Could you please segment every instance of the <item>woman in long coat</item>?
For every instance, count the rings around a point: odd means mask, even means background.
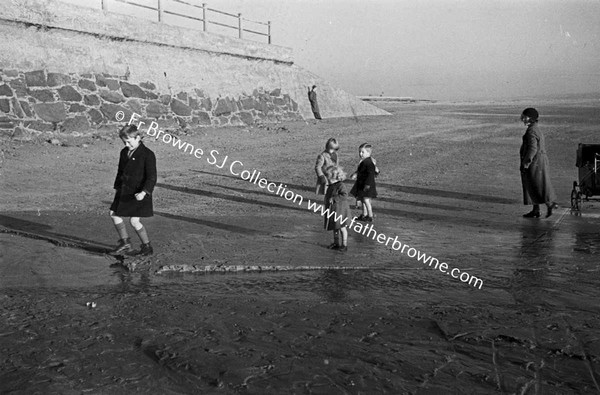
[[[328,184],[327,178],[324,173],[325,169],[331,166],[338,166],[338,160],[337,151],[339,148],[339,144],[335,138],[329,138],[326,143],[325,149],[322,153],[318,155],[315,166],[315,171],[317,176],[316,187],[316,195],[325,195],[327,190]]]
[[[527,127],[520,150],[520,166],[524,203],[526,205],[533,205],[532,211],[522,216],[528,218],[536,218],[540,217],[540,204],[544,204],[548,207],[546,217],[552,216],[552,210],[557,207],[555,202],[556,196],[550,180],[549,169],[549,162],[546,152],[544,136],[537,125],[539,114],[535,108],[526,108],[521,115],[521,120]]]

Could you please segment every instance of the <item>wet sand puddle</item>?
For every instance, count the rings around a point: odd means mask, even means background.
[[[589,393],[597,390],[594,380],[600,349],[596,329],[599,324],[597,286],[599,278],[597,265],[589,260],[591,232],[566,215],[558,225],[524,223],[520,231],[521,240],[504,256],[486,259],[484,290],[474,289],[416,264],[394,261],[369,270],[327,270],[287,273],[249,273],[208,275],[132,273],[113,267],[106,285],[81,288],[41,287],[35,283],[35,294],[25,288],[5,287],[1,297],[0,352],[4,357],[0,378],[15,393],[64,393],[68,388],[84,392],[121,393],[430,393],[450,388],[466,393]],[[480,259],[474,254],[461,262],[472,269],[482,269]],[[380,249],[373,248],[363,254],[377,254]],[[566,262],[560,251],[569,251]],[[88,302],[98,303],[96,308],[87,307]]]
[[[600,315],[597,205],[587,203],[579,216],[561,207],[551,219],[527,220],[521,218],[517,165],[506,158],[517,152],[520,135],[511,104],[492,106],[491,122],[472,115],[487,112],[480,106],[415,106],[399,108],[389,120],[338,120],[313,130],[290,126],[293,133],[281,133],[279,156],[290,156],[290,163],[275,166],[270,156],[261,163],[253,149],[273,146],[277,135],[254,129],[246,137],[237,130],[210,135],[217,147],[236,147],[235,158],[283,180],[295,191],[312,197],[312,168],[296,169],[315,148],[287,141],[292,135],[316,141],[334,124],[351,146],[367,137],[377,145],[377,160],[385,170],[378,181],[379,198],[375,203],[375,229],[484,281],[481,290],[355,232],[350,233],[349,251],[344,254],[326,249],[333,237],[322,229],[322,218],[226,173],[191,162],[168,160],[172,152],[156,150],[168,170],[157,188],[156,216],[147,222],[157,253],[130,272],[112,264],[117,261],[97,254],[113,245],[114,231],[108,224],[99,188],[90,194],[89,209],[66,213],[80,198],[77,194],[43,207],[48,198],[32,191],[47,189],[58,197],[65,194],[53,187],[22,186],[34,196],[22,207],[9,199],[13,212],[3,212],[0,219],[9,232],[0,234],[5,262],[0,267],[0,393],[145,393],[352,394],[365,393],[416,394],[447,393],[575,394],[600,393]],[[596,107],[581,110],[576,106],[563,110],[590,115],[564,132],[560,111],[550,121],[548,138],[558,195],[568,198],[575,172],[574,151],[566,152],[567,143],[595,136]],[[56,155],[51,151],[10,163],[43,163]],[[104,157],[108,144],[96,147],[96,156],[72,149],[69,156]],[[70,167],[54,176],[76,186]],[[42,235],[39,240],[17,236],[18,232]],[[26,166],[14,178],[32,173]],[[200,273],[177,272],[195,266]],[[103,167],[95,175],[103,178]]]

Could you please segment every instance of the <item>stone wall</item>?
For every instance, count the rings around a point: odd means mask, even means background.
[[[3,135],[15,137],[53,131],[78,132],[115,122],[115,113],[119,111],[140,113],[143,117],[157,119],[162,127],[180,127],[238,125],[312,118],[306,87],[315,84],[319,86],[319,103],[323,118],[364,115],[380,115],[386,113],[329,84],[311,73],[293,64],[292,51],[286,48],[191,30],[136,18],[62,3],[56,0],[11,0],[0,7],[0,127]]]
[[[147,81],[136,84],[122,77],[105,74],[67,74],[42,70],[23,72],[16,70],[0,70],[0,134],[4,137],[22,138],[47,132],[82,133],[100,125],[118,123],[116,113],[122,111],[127,121],[133,111],[146,118],[158,120],[162,128],[186,128],[202,126],[249,125],[259,122],[274,122],[285,120],[301,119],[296,102],[278,88],[271,91],[256,89],[249,95],[240,95],[236,98],[224,97],[211,98],[199,89],[189,92],[180,91],[172,95],[161,93],[153,82]]]

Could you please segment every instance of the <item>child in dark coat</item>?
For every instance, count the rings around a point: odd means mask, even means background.
[[[145,255],[151,255],[153,251],[145,228],[140,221],[140,217],[153,217],[152,193],[157,180],[156,161],[154,153],[142,143],[140,133],[135,125],[126,125],[118,133],[125,146],[121,151],[114,187],[116,191],[113,202],[110,207],[110,215],[120,238],[119,242],[113,253],[120,254],[131,251],[131,243],[122,217],[130,217],[130,222],[142,242],[140,254]]]
[[[329,183],[325,197],[325,209],[329,209],[329,212],[334,214],[325,216],[324,221],[325,230],[332,230],[334,235],[334,242],[327,248],[343,251],[347,251],[347,242],[348,236],[347,223],[351,220],[352,216],[350,209],[346,190],[343,184],[347,174],[338,166],[330,166],[325,169],[325,174]],[[340,233],[342,235],[341,244],[339,237]]]
[[[361,161],[356,172],[352,174],[351,178],[356,180],[354,185],[350,192],[355,197],[362,202],[362,209],[363,213],[357,218],[359,221],[372,222],[373,218],[371,199],[377,197],[377,194],[375,178],[378,172],[378,170],[375,164],[371,158],[372,146],[367,143],[359,145],[359,155]]]

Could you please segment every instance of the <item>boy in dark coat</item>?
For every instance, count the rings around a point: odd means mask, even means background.
[[[375,178],[377,174],[377,169],[371,158],[372,146],[367,143],[359,145],[359,156],[362,160],[359,165],[357,171],[350,177],[356,180],[354,185],[350,192],[355,197],[362,202],[362,208],[363,214],[358,217],[358,221],[373,222],[373,216],[371,199],[377,197],[377,194]]]
[[[142,143],[140,133],[135,125],[127,125],[120,130],[119,135],[125,145],[120,154],[117,176],[114,183],[115,196],[110,208],[110,215],[120,238],[119,242],[113,253],[120,254],[131,251],[131,243],[122,217],[130,217],[130,223],[135,230],[142,243],[140,254],[145,255],[151,255],[153,250],[148,237],[146,229],[140,222],[140,217],[153,217],[152,193],[157,180],[156,161],[154,153]]]

